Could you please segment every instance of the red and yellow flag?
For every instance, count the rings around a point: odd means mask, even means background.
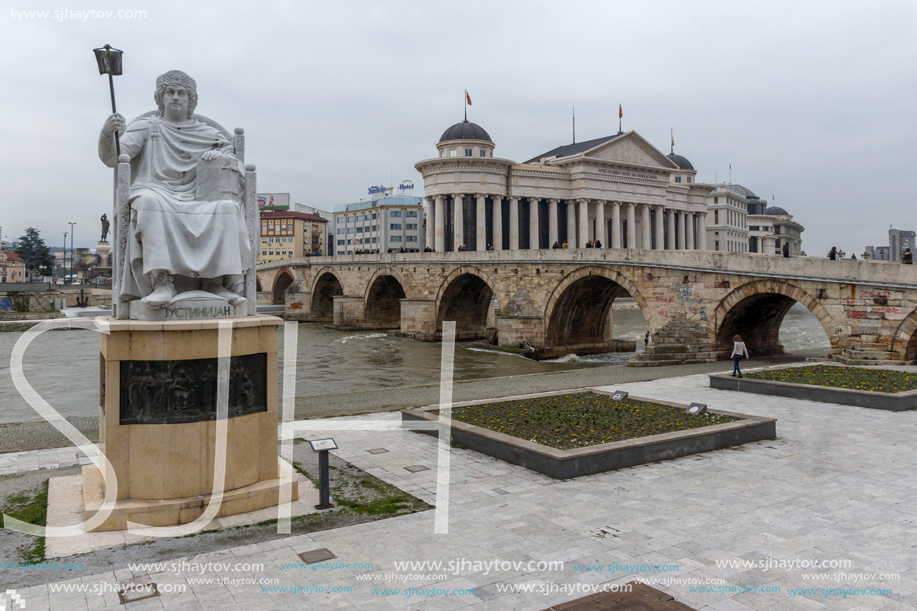
[[[466,89],[465,93],[466,97],[466,101],[467,105],[472,105],[472,102],[470,96]]]

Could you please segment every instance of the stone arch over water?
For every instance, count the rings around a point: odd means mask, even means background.
[[[450,273],[440,286],[436,300],[436,331],[441,334],[443,321],[456,321],[456,339],[474,339],[486,337],[486,329],[493,316],[493,303],[494,293],[493,284],[482,271],[475,268],[461,267]]]
[[[400,328],[401,316],[401,307],[400,300],[406,298],[403,280],[390,269],[386,268],[376,272],[368,284],[364,300],[365,304],[364,320],[368,324],[377,328]]]
[[[765,356],[785,353],[779,339],[779,330],[786,315],[795,302],[805,306],[818,320],[825,332],[835,354],[841,351],[835,331],[836,326],[829,313],[814,297],[797,286],[781,280],[770,279],[751,282],[738,287],[720,301],[709,324],[713,326],[711,335],[715,338],[718,358],[730,358],[735,334],[741,336],[753,356]]]
[[[343,295],[343,290],[341,282],[331,271],[326,271],[318,275],[313,285],[311,293],[312,297],[311,312],[315,319],[333,321],[334,307],[333,296]]]
[[[275,277],[272,289],[272,299],[274,304],[284,304],[285,300],[284,295],[287,289],[293,284],[294,280],[293,274],[288,269],[281,269]],[[260,283],[257,290],[261,291]]]
[[[646,302],[638,289],[628,279],[618,272],[607,267],[587,266],[578,269],[565,276],[557,285],[548,300],[545,309],[545,346],[552,347],[602,343],[612,339],[613,330],[612,319],[612,305],[616,297],[626,290],[633,298],[642,314],[646,311]]]

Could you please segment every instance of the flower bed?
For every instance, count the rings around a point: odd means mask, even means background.
[[[615,401],[609,395],[592,392],[536,397],[456,408],[452,409],[452,419],[559,449],[564,450],[736,421],[739,418],[710,412],[698,416],[687,414],[683,408],[629,399]]]
[[[871,369],[856,367],[844,367],[824,365],[793,367],[745,374],[745,378],[848,389],[888,393],[896,393],[917,390],[917,374],[900,371],[881,369]]]
[[[621,402],[612,401],[609,393],[594,391],[578,393],[550,393],[513,398],[499,401],[478,401],[452,408],[452,420],[440,419],[438,405],[402,411],[402,421],[407,422],[420,420],[438,422],[451,427],[452,441],[469,449],[561,479],[576,477],[694,454],[776,437],[776,420],[718,411],[699,416],[688,415],[685,411],[688,406],[633,397]],[[417,431],[436,436],[439,429]]]
[[[892,370],[818,365],[786,368],[745,374],[743,378],[734,378],[726,374],[710,375],[710,387],[714,388],[785,397],[797,399],[895,411],[900,411],[917,409],[917,374]]]

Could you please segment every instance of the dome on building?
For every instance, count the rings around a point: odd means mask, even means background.
[[[752,191],[741,185],[734,184],[729,185],[742,194],[745,198],[750,199],[759,199]]]
[[[481,140],[489,142],[493,142],[490,136],[483,128],[476,124],[466,120],[455,124],[444,131],[439,141],[442,142],[450,140]]]
[[[788,212],[784,209],[780,207],[773,206],[766,209],[765,214],[769,215],[782,216],[790,216]]]
[[[669,160],[676,164],[680,169],[685,170],[695,170],[692,164],[683,156],[673,153],[666,156]]]

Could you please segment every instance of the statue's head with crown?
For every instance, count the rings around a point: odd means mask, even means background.
[[[178,113],[182,116],[176,118],[181,121],[190,120],[198,101],[195,80],[187,74],[178,70],[172,70],[159,76],[156,80],[156,89],[154,93],[154,99],[156,103],[161,117],[168,120],[171,112]],[[182,104],[182,98],[186,98],[186,103]],[[177,98],[172,96],[177,93]]]

